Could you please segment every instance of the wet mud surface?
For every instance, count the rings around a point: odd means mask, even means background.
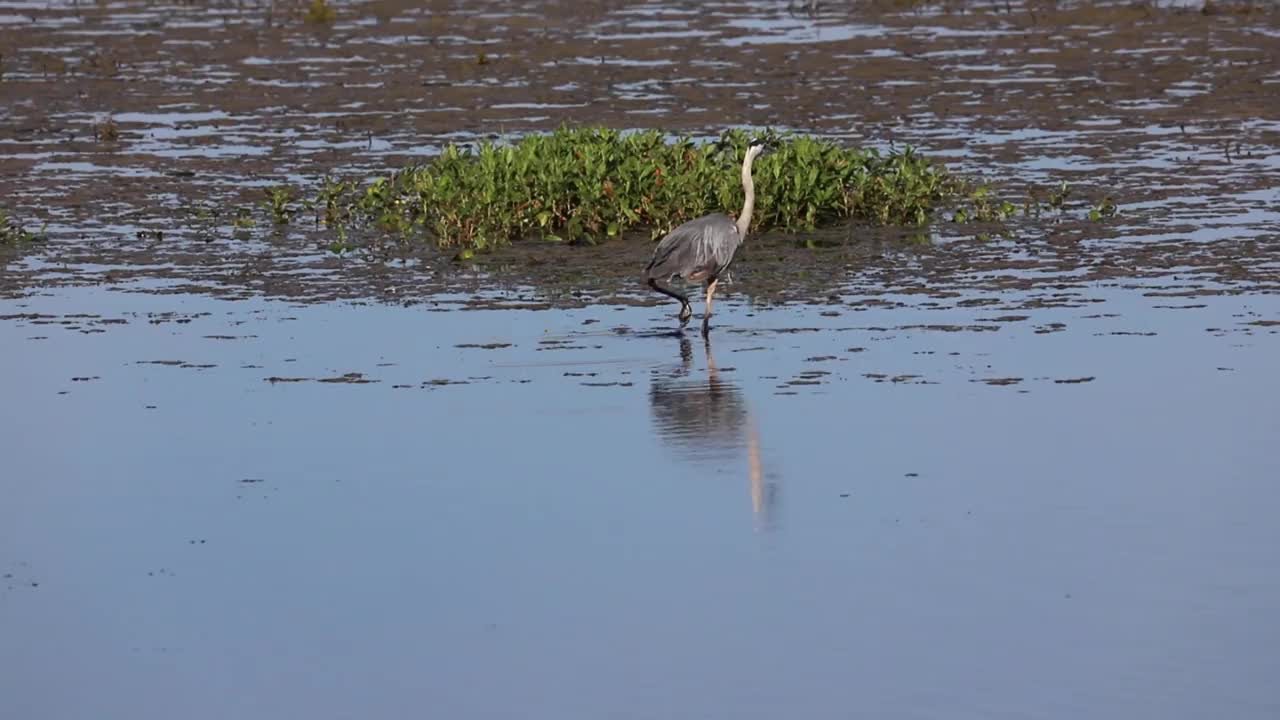
[[[886,3],[822,3],[816,17],[773,3],[340,3],[333,27],[311,25],[284,4],[33,3],[0,1],[0,203],[30,224],[48,223],[48,243],[0,249],[0,638],[0,718],[446,717],[1276,717],[1280,621],[1276,358],[1280,356],[1280,123],[1275,114],[1280,18],[1272,8],[1202,15],[1198,6],[1020,4],[960,12],[956,3],[903,12]],[[914,145],[967,173],[994,178],[1013,201],[1070,182],[1067,210],[1018,219],[1005,232],[943,223],[921,230],[843,227],[808,235],[751,237],[719,294],[710,339],[675,331],[675,306],[636,287],[650,246],[640,237],[583,248],[525,243],[464,264],[421,246],[335,257],[326,234],[301,224],[240,229],[200,211],[259,202],[263,185],[372,174],[428,158],[443,144],[585,122],[714,134],[727,124],[774,125],[884,148]],[[1110,196],[1118,216],[1093,223],[1086,211]],[[119,137],[96,137],[111,116]]]
[[[265,185],[312,186],[327,175],[364,178],[431,157],[444,143],[515,135],[580,122],[714,134],[728,125],[775,126],[885,149],[911,144],[973,176],[993,178],[1014,202],[1069,181],[1074,218],[1109,196],[1121,213],[1107,224],[1031,222],[1016,235],[1022,245],[998,247],[995,270],[1045,272],[1044,263],[1102,276],[1139,277],[1186,266],[1214,277],[1274,280],[1280,135],[1274,109],[1280,13],[1270,6],[1205,15],[1188,6],[1009,5],[1010,10],[963,11],[944,5],[898,13],[889,5],[831,4],[814,17],[793,14],[781,3],[551,5],[496,3],[364,3],[341,7],[332,26],[307,22],[297,8],[267,4],[57,4],[13,2],[0,20],[4,60],[0,97],[9,112],[0,124],[0,193],[10,211],[34,226],[47,223],[52,242],[26,262],[6,264],[0,291],[13,292],[32,283],[121,282],[151,278],[169,287],[294,296],[365,296],[411,284],[420,296],[504,282],[538,285],[538,301],[557,287],[591,293],[611,286],[634,291],[630,267],[644,252],[643,241],[626,257],[523,246],[491,260],[478,276],[424,252],[389,249],[379,258],[337,259],[325,250],[333,238],[298,226],[234,228],[234,208],[260,203]],[[826,239],[857,255],[882,255],[873,233],[855,228]],[[819,286],[833,279],[831,256],[818,253]],[[944,226],[926,235],[936,243],[957,233]],[[962,263],[987,254],[957,246]],[[100,137],[109,117],[117,129],[113,140]],[[783,269],[805,262],[784,252]]]

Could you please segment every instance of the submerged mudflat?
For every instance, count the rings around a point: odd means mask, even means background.
[[[1280,598],[1275,357],[1280,349],[1280,127],[1273,115],[1280,19],[1274,11],[1033,3],[977,11],[824,3],[813,17],[774,3],[366,3],[338,6],[333,24],[310,23],[274,4],[0,3],[0,204],[49,233],[47,243],[0,249],[0,455],[0,716],[17,718],[438,717],[1193,717],[1274,718]],[[1071,186],[1063,207],[995,229],[954,225],[753,236],[723,290],[709,341],[673,333],[675,307],[636,287],[650,246],[642,236],[582,247],[527,242],[465,263],[417,244],[335,255],[323,229],[234,222],[270,185],[369,176],[430,157],[445,143],[549,130],[567,122],[716,134],[727,125],[774,126],[884,149],[912,145],[971,175],[998,177],[1011,201]],[[1108,197],[1119,212],[1098,222],[1087,212]]]

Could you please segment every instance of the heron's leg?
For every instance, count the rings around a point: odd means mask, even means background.
[[[712,314],[712,310],[713,298],[718,281],[716,277],[709,279],[706,285],[705,308],[702,329],[703,335],[707,336],[710,328],[709,324],[709,320]]]
[[[648,285],[654,290],[668,296],[681,302],[681,308],[678,316],[681,326],[685,325],[692,315],[692,311],[688,297],[660,284],[656,278],[648,278]]]

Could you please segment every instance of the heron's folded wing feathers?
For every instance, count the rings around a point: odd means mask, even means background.
[[[646,270],[647,277],[663,278],[679,275],[690,281],[700,281],[727,265],[739,243],[736,227],[728,217],[713,215],[689,221],[676,228],[660,241]]]

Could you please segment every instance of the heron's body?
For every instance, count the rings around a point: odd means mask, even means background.
[[[712,301],[718,278],[732,263],[738,249],[746,237],[754,207],[754,189],[752,175],[752,162],[763,150],[762,143],[752,143],[746,154],[742,168],[742,178],[745,194],[744,208],[736,221],[725,214],[715,213],[688,221],[675,228],[659,242],[645,271],[645,277],[650,287],[681,302],[678,318],[682,327],[693,314],[688,297],[663,284],[677,277],[687,283],[704,283],[706,289],[703,334],[708,333]]]
[[[729,267],[739,246],[743,240],[733,219],[723,214],[713,214],[685,222],[676,228],[660,241],[646,270],[647,277],[666,281],[677,276],[686,282],[700,283],[717,276]]]

